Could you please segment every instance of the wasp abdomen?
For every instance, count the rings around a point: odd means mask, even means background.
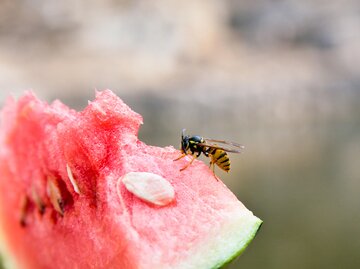
[[[227,172],[230,170],[230,161],[228,155],[224,150],[216,148],[209,148],[209,150],[208,152],[210,156],[212,165],[214,164],[218,165],[221,169]]]

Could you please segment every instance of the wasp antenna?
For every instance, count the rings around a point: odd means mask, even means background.
[[[185,133],[186,129],[184,127],[182,130],[182,139],[185,135]]]

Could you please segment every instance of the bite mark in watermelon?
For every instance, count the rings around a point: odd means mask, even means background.
[[[161,148],[147,145],[136,137],[143,117],[133,111],[110,91],[96,92],[96,100],[92,102],[81,112],[77,112],[56,101],[50,105],[37,99],[32,93],[28,93],[17,101],[9,99],[2,111],[0,138],[0,242],[9,268],[120,268],[124,269],[139,268],[218,268],[241,253],[254,237],[262,222],[239,201],[221,181],[215,180],[213,174],[203,162],[195,160],[191,167],[181,172],[180,168],[186,164],[186,160],[173,162],[180,152],[172,147]],[[131,172],[148,172],[164,178],[174,190],[174,199],[162,207],[141,199],[144,194],[131,193],[124,182],[118,183],[121,178]]]

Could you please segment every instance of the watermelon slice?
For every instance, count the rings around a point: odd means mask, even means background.
[[[96,92],[96,100],[92,102],[81,112],[75,112],[56,100],[50,105],[37,99],[32,93],[28,93],[17,101],[8,100],[2,112],[0,139],[0,231],[1,249],[8,268],[67,268],[158,268],[218,268],[240,254],[254,237],[262,222],[244,207],[221,181],[215,179],[207,165],[197,160],[187,169],[180,172],[188,160],[173,161],[181,153],[172,147],[161,148],[147,145],[138,139],[137,134],[142,118],[110,91]]]

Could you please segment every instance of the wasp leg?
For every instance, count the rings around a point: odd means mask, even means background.
[[[185,157],[187,155],[184,153],[177,158],[172,161],[175,161],[179,160]]]
[[[212,167],[213,174],[216,180],[219,181],[219,178],[216,176],[215,171],[215,163],[212,161],[210,161],[209,169],[211,169],[211,165]]]
[[[193,157],[191,161],[184,167],[179,170],[182,171],[189,167],[197,157],[194,155],[193,156]]]

